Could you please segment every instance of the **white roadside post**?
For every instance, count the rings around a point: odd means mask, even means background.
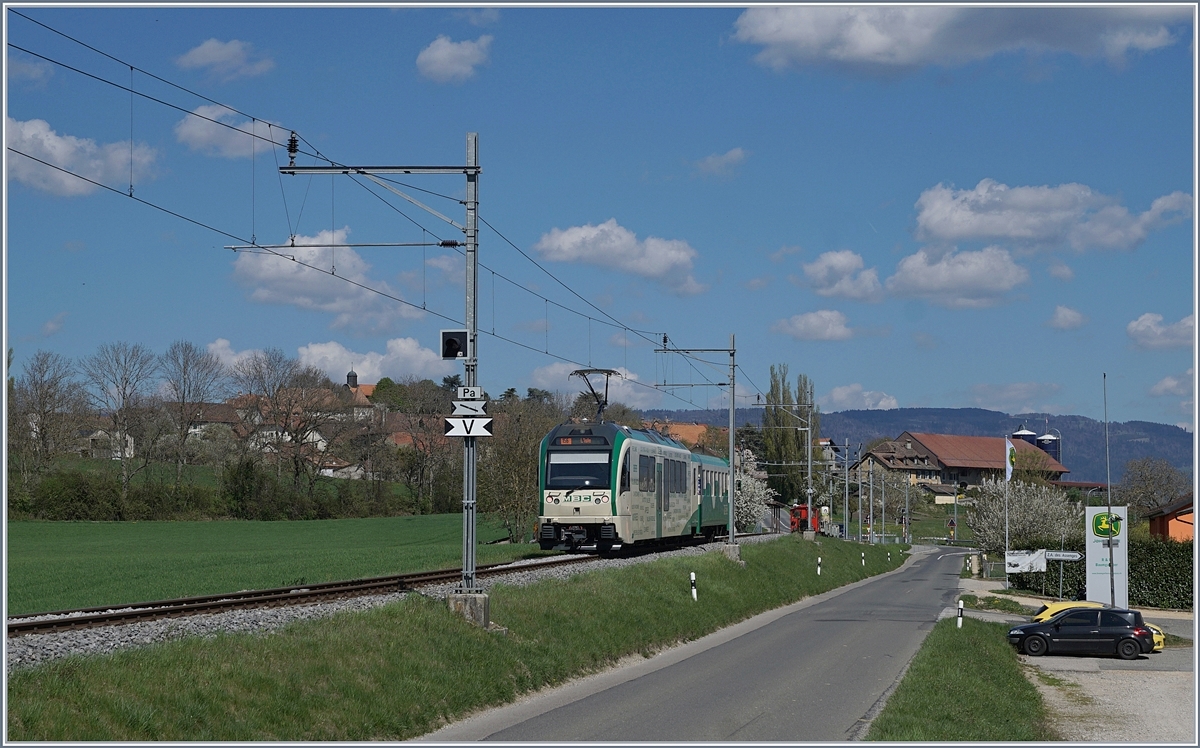
[[[817,563],[816,572],[819,577],[821,574],[821,557],[817,557]]]
[[[694,572],[690,572],[691,595],[694,601],[697,601],[696,576]]]
[[[961,599],[958,601],[957,620],[957,628],[962,629],[963,611],[964,605]]]

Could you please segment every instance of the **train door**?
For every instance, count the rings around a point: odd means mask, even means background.
[[[656,538],[663,537],[662,527],[664,504],[664,496],[665,490],[663,478],[663,460],[655,460],[656,490]]]

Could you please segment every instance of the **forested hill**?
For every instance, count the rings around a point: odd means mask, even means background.
[[[1001,412],[975,408],[901,408],[889,410],[855,410],[820,414],[820,434],[840,444],[849,439],[853,449],[880,437],[894,438],[904,431],[979,436],[1004,436],[1024,426],[1040,435],[1052,428],[1060,431],[1063,439],[1063,463],[1070,471],[1066,480],[1105,482],[1104,422],[1081,416],[1038,414],[1009,415]],[[1142,421],[1108,424],[1113,482],[1120,482],[1127,461],[1147,457],[1164,459],[1180,470],[1191,473],[1194,435],[1176,426]],[[672,411],[652,410],[643,412],[647,419],[705,423],[721,426],[728,425],[728,410],[686,410]],[[761,423],[761,409],[737,409],[737,425]]]

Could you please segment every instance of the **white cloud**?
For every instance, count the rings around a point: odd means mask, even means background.
[[[485,26],[497,23],[500,18],[500,11],[496,8],[484,8],[480,9],[474,9],[457,11],[454,15],[456,18],[460,18],[477,27]]]
[[[1059,385],[1051,383],[1023,382],[1003,385],[979,384],[972,387],[972,400],[977,407],[1005,412],[1010,414],[1038,412],[1056,413],[1059,407],[1048,403],[1062,390]]]
[[[1172,325],[1162,326],[1162,315],[1147,312],[1127,325],[1127,333],[1137,347],[1145,349],[1158,349],[1193,346],[1195,330],[1193,315],[1188,315]]]
[[[233,351],[230,340],[223,338],[218,339],[206,345],[206,350],[217,357],[225,366],[230,367],[246,359],[261,351],[257,349],[247,349],[240,351]]]
[[[789,319],[777,321],[772,327],[772,331],[786,334],[798,340],[842,340],[852,338],[855,332],[846,326],[846,317],[843,313],[833,310],[821,310],[793,316]]]
[[[250,77],[263,74],[274,68],[274,61],[268,57],[255,53],[251,44],[237,40],[222,42],[214,38],[206,41],[174,60],[178,66],[185,69],[204,69],[224,81],[228,81],[241,77]]]
[[[1010,187],[990,179],[982,179],[973,190],[959,190],[940,184],[923,192],[918,200],[917,235],[918,239],[947,244],[967,240],[1008,242],[1028,248],[1049,248],[1067,246],[1078,251],[1089,249],[1133,249],[1144,242],[1149,232],[1172,222],[1192,217],[1192,198],[1179,191],[1155,199],[1147,211],[1134,216],[1114,198],[1095,192],[1085,185],[1073,183],[1054,186],[1026,186]]]
[[[638,381],[638,376],[624,367],[616,367],[622,377],[612,377],[609,381],[609,403],[621,403],[636,409],[654,408],[661,403],[662,393],[653,387],[633,384]],[[568,393],[572,398],[578,392],[587,392],[586,387],[578,377],[573,378],[569,376],[572,371],[583,368],[574,364],[563,362],[558,362],[533,370],[531,377],[534,386],[546,390]],[[602,385],[602,381],[593,376],[593,386]]]
[[[783,261],[787,256],[804,251],[798,246],[787,246],[785,245],[775,252],[769,255],[770,260],[777,263]]]
[[[1071,281],[1074,277],[1074,271],[1068,266],[1061,262],[1056,262],[1050,266],[1048,273],[1053,277],[1065,281]]]
[[[261,120],[252,121],[243,119],[234,112],[220,105],[203,105],[194,110],[193,115],[185,116],[174,128],[177,140],[193,150],[227,158],[250,158],[255,152],[262,153],[272,148],[268,140],[272,133],[268,123]],[[256,140],[251,135],[252,130],[260,139]]]
[[[25,81],[40,87],[55,73],[52,65],[44,61],[17,55],[17,53],[10,53],[7,66],[7,74],[10,82]]]
[[[1153,396],[1191,396],[1194,391],[1194,370],[1190,367],[1185,373],[1179,376],[1167,376],[1152,387],[1148,393]]]
[[[409,376],[436,379],[451,373],[455,367],[454,363],[442,360],[436,351],[423,347],[415,338],[397,338],[386,341],[386,353],[371,352],[361,353],[349,350],[339,342],[311,343],[298,349],[300,364],[313,366],[322,370],[336,383],[344,382],[347,371],[355,371],[361,384],[377,383],[384,376],[397,380]]]
[[[616,223],[614,218],[599,225],[588,224],[561,230],[556,228],[543,235],[534,247],[545,259],[564,262],[581,262],[602,267],[613,268],[661,283],[674,293],[681,296],[699,294],[708,288],[696,282],[692,274],[693,261],[697,254],[684,240],[669,240],[652,237],[640,242],[634,233]]]
[[[736,147],[723,154],[716,154],[708,156],[694,164],[695,168],[698,173],[706,175],[725,176],[732,174],[735,168],[743,162],[748,154],[745,150],[740,147]]]
[[[424,317],[422,311],[349,283],[347,279],[396,297],[400,294],[383,282],[369,277],[370,266],[351,248],[334,248],[329,245],[345,243],[349,228],[342,228],[335,232],[323,231],[314,237],[296,236],[294,247],[275,251],[279,254],[241,252],[234,263],[234,277],[242,284],[252,288],[251,298],[257,302],[289,305],[336,315],[332,327],[376,330],[389,330],[399,319],[418,319]],[[300,264],[305,263],[327,271],[321,272]],[[327,272],[335,268],[337,278]]]
[[[56,315],[42,325],[41,334],[45,337],[51,336],[59,332],[63,325],[68,313],[64,311]]]
[[[861,256],[849,250],[825,252],[813,262],[802,265],[806,276],[818,295],[825,296],[834,296],[865,301],[879,301],[882,296],[882,287],[879,281],[876,269],[862,270],[864,263]]]
[[[874,6],[870,7],[755,7],[745,11],[735,22],[736,40],[764,47],[755,60],[776,70],[813,64],[876,72],[909,70],[928,65],[955,66],[1007,52],[1066,52],[1087,57],[1103,56],[1115,65],[1122,65],[1128,52],[1146,52],[1173,44],[1183,35],[1172,34],[1171,25],[1189,22],[1192,12],[1186,7],[1074,8],[962,8],[943,6],[907,7]]]
[[[1058,305],[1055,309],[1054,313],[1047,324],[1051,327],[1063,330],[1075,329],[1081,327],[1086,321],[1086,317],[1078,311],[1062,305]]]
[[[452,42],[446,35],[439,35],[431,44],[420,52],[416,60],[419,72],[424,76],[438,83],[461,82],[474,76],[476,67],[487,62],[492,36],[484,35],[473,41]]]
[[[130,143],[122,142],[99,145],[93,140],[58,134],[43,120],[19,121],[6,117],[6,141],[9,148],[100,183],[111,186],[115,183],[127,189],[130,176],[131,160]],[[80,196],[92,193],[97,187],[71,175],[11,152],[8,161],[8,177],[31,187],[60,196]],[[135,144],[132,153],[133,180],[135,184],[150,178],[157,151],[143,144]]]
[[[894,275],[888,278],[885,285],[890,292],[896,296],[925,298],[932,303],[953,308],[980,308],[997,304],[1003,295],[1028,279],[1029,275],[1026,269],[1015,264],[1007,251],[996,247],[989,247],[977,252],[950,252],[933,261],[925,249],[905,258],[900,262]]]
[[[819,404],[827,410],[884,410],[897,409],[899,405],[896,398],[882,391],[866,391],[860,383],[854,383],[849,385],[834,387],[828,395],[818,399]]]

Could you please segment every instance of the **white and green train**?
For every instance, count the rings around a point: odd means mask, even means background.
[[[614,544],[628,545],[700,537],[712,538],[726,532],[729,512],[729,468],[726,460],[693,453],[680,442],[652,430],[641,430],[607,422],[562,424],[543,438],[540,449],[538,540],[542,549],[573,549],[594,544],[601,553],[610,550]]]

